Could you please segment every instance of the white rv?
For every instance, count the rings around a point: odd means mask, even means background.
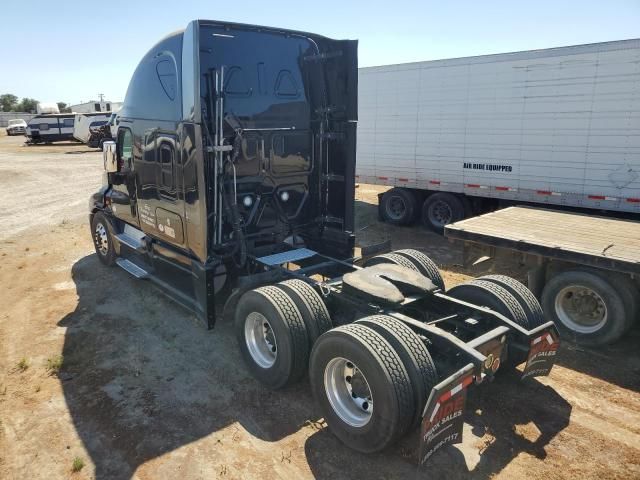
[[[49,115],[38,115],[31,119],[27,124],[26,134],[29,144],[44,143],[48,143],[62,141],[74,140],[73,134],[74,128],[74,114],[51,114]]]
[[[87,143],[91,134],[91,129],[99,127],[108,123],[112,114],[108,113],[84,113],[76,114],[75,117],[73,136],[77,140],[83,143]]]
[[[122,102],[98,101],[91,101],[82,103],[69,106],[70,110],[75,113],[87,113],[110,112],[117,111],[122,107]]]
[[[541,50],[365,68],[359,69],[359,114],[357,148],[357,182],[395,186],[380,199],[380,215],[389,223],[406,224],[421,216],[425,225],[436,230],[499,202],[522,202],[640,213],[640,39]]]

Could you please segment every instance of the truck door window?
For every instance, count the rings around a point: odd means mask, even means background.
[[[118,156],[122,169],[126,171],[131,170],[132,161],[133,153],[133,136],[131,132],[128,128],[124,128],[119,130],[118,135],[118,139],[117,143],[118,147]]]
[[[158,160],[159,180],[159,191],[160,195],[171,198],[175,198],[175,174],[174,149],[173,144],[166,140],[159,139],[159,144],[157,160]]]

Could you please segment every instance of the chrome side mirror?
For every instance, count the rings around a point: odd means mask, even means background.
[[[116,152],[116,142],[112,141],[105,141],[103,144],[103,156],[104,170],[108,173],[113,173],[118,171],[118,164]]]

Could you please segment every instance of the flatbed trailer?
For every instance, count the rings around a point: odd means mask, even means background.
[[[483,259],[512,258],[528,266],[528,287],[539,297],[546,316],[555,322],[566,337],[581,343],[592,344],[610,343],[621,337],[637,320],[640,309],[638,288],[640,276],[640,222],[635,221],[544,209],[518,206],[504,209],[445,226],[445,237],[464,244],[464,263],[468,265]]]

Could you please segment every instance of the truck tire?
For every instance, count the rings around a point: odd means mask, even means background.
[[[446,295],[477,305],[487,307],[505,316],[517,324],[530,331],[529,319],[524,310],[518,301],[510,292],[500,285],[484,280],[478,279],[455,286],[448,291]],[[503,352],[502,364],[508,367],[512,367],[525,361],[528,353],[512,347],[508,345],[505,352]]]
[[[95,249],[99,260],[105,265],[110,266],[114,265],[116,259],[116,255],[113,243],[113,239],[111,233],[110,225],[104,214],[100,212],[96,212],[93,217],[91,224],[92,237]]]
[[[301,314],[291,297],[283,290],[274,286],[264,286],[247,292],[239,299],[235,314],[235,326],[237,338],[242,355],[253,376],[269,388],[278,389],[294,383],[302,377],[308,365],[309,343],[307,331]]]
[[[420,424],[425,405],[432,388],[438,383],[438,379],[435,365],[425,344],[410,328],[400,321],[387,315],[374,315],[359,320],[355,323],[367,326],[382,336],[399,355],[410,378],[413,389],[416,408],[411,425],[412,430]]]
[[[465,208],[461,199],[456,195],[446,192],[440,192],[429,195],[423,203],[421,219],[424,226],[438,233],[443,234],[445,225],[461,220],[465,217]]]
[[[383,221],[395,225],[407,225],[413,222],[418,204],[415,194],[408,189],[400,188],[392,188],[383,194],[381,200],[380,211]]]
[[[487,275],[478,278],[478,280],[491,282],[504,288],[512,294],[520,304],[524,310],[528,320],[528,324],[531,329],[545,323],[545,317],[541,305],[535,296],[525,285],[513,278],[503,275]]]
[[[437,286],[444,291],[445,287],[444,282],[437,266],[427,255],[417,250],[411,249],[403,249],[392,252],[395,254],[400,255],[406,258],[417,268],[420,273],[430,279]]]
[[[366,267],[381,264],[392,264],[402,266],[409,269],[420,273],[419,269],[414,263],[404,256],[394,253],[387,253],[385,254],[377,255],[366,261],[365,265]]]
[[[618,290],[615,283],[603,272],[592,270],[572,270],[559,273],[550,279],[544,287],[541,298],[542,307],[549,318],[553,320],[563,336],[581,344],[594,346],[609,344],[619,339],[633,323],[632,310],[627,292],[623,289]]]
[[[382,450],[406,432],[410,426],[416,408],[410,378],[398,354],[382,336],[364,325],[350,324],[332,329],[321,336],[315,344],[311,354],[309,373],[312,392],[331,431],[347,446],[360,452],[369,453]]]
[[[309,339],[309,350],[311,348],[319,336],[332,328],[332,322],[327,308],[322,298],[312,286],[305,282],[299,279],[290,279],[277,284],[277,286],[285,291],[294,302],[301,314],[306,327]]]

